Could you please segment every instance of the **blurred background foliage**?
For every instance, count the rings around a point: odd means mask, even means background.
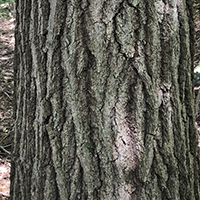
[[[14,0],[0,0],[0,16],[3,18],[9,18],[11,14],[10,15],[11,10],[15,9],[14,8]]]
[[[0,4],[9,4],[9,0],[0,0]],[[14,0],[10,0],[10,4],[14,4]]]

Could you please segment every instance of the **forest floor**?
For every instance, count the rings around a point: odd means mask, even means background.
[[[0,161],[0,200],[4,200],[8,199],[9,194],[10,178],[10,164],[9,153],[11,150],[13,124],[12,113],[12,107],[13,85],[14,87],[13,78],[13,65],[14,43],[14,32],[15,22],[14,18],[10,12],[9,17],[3,17],[0,12],[0,103]],[[196,40],[196,49],[197,49],[195,57],[195,66],[200,65],[200,21],[196,23],[196,32],[197,33]],[[196,123],[198,132],[200,135],[200,112],[198,119]],[[199,145],[200,143],[200,137],[199,139]]]
[[[14,87],[13,78],[13,66],[14,44],[15,44],[14,37],[14,26],[15,28],[14,20],[15,20],[11,12],[5,13],[0,13],[0,200],[4,200],[8,199],[9,195],[10,187],[10,168],[11,164],[10,163],[9,154],[11,150],[12,136],[13,136],[12,131],[13,124],[12,115],[12,107],[13,85]],[[0,5],[0,9],[1,7],[3,5]],[[4,7],[6,10],[5,4]]]
[[[7,20],[0,18],[0,102],[1,100],[0,109],[0,145],[5,147],[6,148],[10,143],[12,138],[10,136],[10,132],[12,128],[13,121],[12,120],[12,105],[13,85],[14,87],[13,80],[13,64],[14,42],[14,19],[9,19]]]

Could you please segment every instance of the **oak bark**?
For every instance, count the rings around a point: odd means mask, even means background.
[[[200,200],[199,175],[200,167],[194,116],[193,68],[194,46],[193,32],[192,1],[188,0],[140,0],[71,0],[25,0],[16,0],[16,8],[15,91],[14,102],[15,132],[13,150],[11,176],[11,200],[32,200],[36,199],[45,200],[130,200],[134,199],[143,200],[185,200]]]

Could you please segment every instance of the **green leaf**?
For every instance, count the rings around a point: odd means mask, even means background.
[[[194,73],[198,73],[196,72],[200,73],[200,66],[199,64],[196,68],[195,66]]]

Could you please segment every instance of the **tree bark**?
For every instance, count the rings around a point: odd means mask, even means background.
[[[27,1],[16,0],[16,13],[15,86],[14,105],[15,129],[11,173],[11,200],[31,200],[35,199],[46,200],[132,200],[136,199],[141,200],[196,200],[200,199],[199,177],[200,167],[197,143],[197,133],[195,127],[193,80],[194,32],[192,10],[192,1],[188,0],[155,1],[137,0],[111,0],[107,1],[91,0],[49,0]]]

